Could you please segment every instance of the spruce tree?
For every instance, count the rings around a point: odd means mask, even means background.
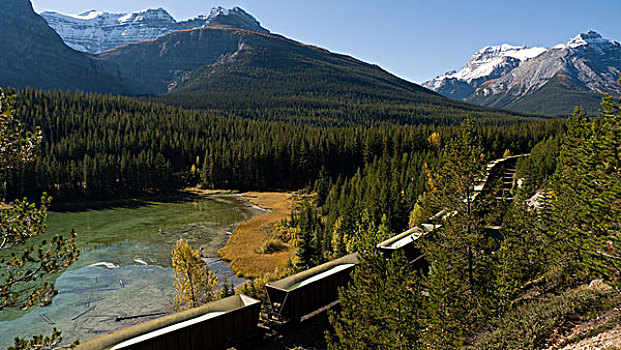
[[[360,253],[360,262],[353,274],[353,281],[346,287],[339,289],[340,312],[330,311],[330,322],[334,329],[334,333],[326,333],[329,349],[422,349],[420,338],[422,330],[421,320],[422,298],[419,275],[401,254],[396,254],[389,259],[382,256],[371,243],[372,239],[368,239],[364,244],[365,248]]]
[[[475,186],[483,179],[485,160],[482,147],[473,124],[469,119],[462,124],[457,137],[447,141],[442,158],[442,163],[436,172],[430,171],[428,198],[427,204],[431,209],[444,208],[441,215],[441,227],[425,237],[423,244],[425,255],[430,264],[430,273],[425,282],[425,289],[429,296],[426,305],[430,327],[425,336],[427,347],[436,343],[449,348],[459,347],[464,338],[466,329],[472,329],[477,320],[485,317],[489,303],[488,274],[490,270],[490,245],[483,229],[485,225],[482,209],[486,207],[484,195],[476,195]]]
[[[620,102],[606,96],[602,103],[601,118],[589,119],[577,108],[568,122],[568,128],[561,145],[560,154],[552,186],[552,205],[553,217],[552,228],[559,238],[558,249],[558,263],[568,275],[579,276],[576,278],[592,278],[604,277],[612,281],[619,281],[621,275],[619,227],[621,227],[621,121],[619,110]]]

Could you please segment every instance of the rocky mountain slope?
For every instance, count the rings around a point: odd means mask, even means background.
[[[178,22],[163,8],[145,10],[132,13],[116,13],[100,12],[93,10],[74,15],[64,14],[52,11],[45,11],[40,14],[48,23],[63,39],[66,44],[75,50],[95,54],[120,46],[136,42],[155,39],[172,32],[206,26],[229,27],[240,28],[267,33],[257,20],[240,8],[226,9],[219,7],[212,9],[208,16],[199,16],[193,19]]]
[[[602,94],[621,95],[621,88],[616,81],[621,71],[621,45],[614,41],[605,39],[593,30],[580,34],[563,44],[559,44],[548,49],[523,47],[516,50],[502,49],[511,47],[504,45],[498,47],[486,48],[476,53],[467,65],[459,72],[445,74],[423,85],[446,96],[485,106],[505,108],[526,112],[553,114],[570,114],[574,105],[583,105],[588,112],[595,113]]]
[[[246,91],[253,92],[269,90],[281,96],[294,95],[304,91],[320,91],[333,96],[351,93],[369,87],[376,87],[378,95],[390,90],[386,97],[396,100],[401,92],[414,93],[442,100],[449,101],[420,86],[395,77],[378,67],[347,56],[332,53],[326,50],[297,42],[278,35],[266,34],[241,29],[205,27],[192,30],[178,31],[155,40],[126,45],[100,54],[96,57],[106,64],[127,87],[133,95],[150,95],[170,93],[209,94],[217,92],[226,94],[237,99]]]
[[[474,93],[476,89],[489,80],[496,79],[506,74],[518,66],[524,61],[542,54],[547,49],[540,47],[528,48],[524,46],[520,47],[504,44],[497,46],[487,46],[476,52],[469,61],[466,66],[459,71],[448,72],[422,85],[441,94],[452,98],[464,100]]]
[[[0,5],[0,38],[0,86],[22,87],[31,86],[46,89],[78,89],[101,92],[118,92],[120,87],[117,81],[109,75],[107,71],[98,60],[75,51],[65,45],[59,35],[47,25],[46,21],[35,13],[30,2],[26,0],[1,0]]]

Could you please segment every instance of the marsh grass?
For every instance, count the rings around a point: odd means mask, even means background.
[[[271,245],[268,241],[274,239],[267,228],[290,216],[293,197],[291,193],[268,192],[249,192],[242,195],[251,199],[251,203],[268,210],[264,215],[257,216],[239,224],[230,237],[225,247],[218,251],[221,258],[231,262],[231,268],[239,277],[252,278],[261,277],[276,270],[284,268],[295,254],[295,249],[285,245],[284,249],[266,254],[262,252],[264,244],[266,249]]]

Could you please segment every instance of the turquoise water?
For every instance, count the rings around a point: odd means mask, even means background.
[[[171,247],[177,239],[183,238],[196,248],[200,248],[210,267],[221,281],[237,284],[243,282],[232,273],[228,264],[217,259],[217,252],[226,242],[229,232],[240,222],[262,213],[260,209],[249,205],[246,200],[236,196],[216,196],[196,199],[167,202],[147,202],[132,206],[70,212],[50,212],[47,220],[49,233],[67,233],[73,228],[78,234],[78,245],[82,252],[79,260],[56,278],[56,288],[60,291],[49,306],[33,308],[27,312],[0,312],[0,349],[4,349],[13,343],[13,337],[30,337],[40,333],[50,334],[54,326],[62,331],[65,342],[70,342],[76,339],[86,339],[105,333],[154,318],[145,317],[117,322],[116,317],[168,312],[173,293],[172,287]]]

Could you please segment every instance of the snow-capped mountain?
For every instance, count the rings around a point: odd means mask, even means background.
[[[120,46],[144,40],[152,40],[175,31],[210,26],[233,27],[263,32],[268,31],[261,27],[258,21],[239,7],[228,9],[218,7],[212,9],[208,16],[201,15],[193,19],[177,22],[164,8],[151,9],[130,13],[111,13],[92,10],[73,15],[50,11],[45,11],[40,14],[61,37],[66,44],[75,50],[95,54]]]
[[[530,48],[505,45],[484,48],[477,52],[463,69],[458,72],[450,72],[425,83],[424,86],[446,96],[482,105],[506,108],[513,108],[521,111],[540,112],[529,107],[526,97],[542,93],[542,87],[554,85],[554,92],[559,95],[561,90],[572,91],[573,99],[566,98],[568,102],[579,106],[582,102],[575,93],[584,94],[595,102],[599,99],[599,95],[607,93],[621,97],[621,87],[617,82],[621,68],[621,45],[615,41],[606,39],[594,31],[588,31],[572,38],[567,42],[547,49],[538,47]],[[567,114],[571,112],[571,106],[562,105],[558,108],[568,108]]]
[[[546,48],[540,47],[536,47],[528,48],[524,46],[520,47],[507,44],[495,46],[487,46],[481,49],[474,54],[465,67],[458,71],[448,72],[422,85],[446,96],[458,99],[465,99],[469,96],[482,84],[488,80],[497,78],[517,67],[521,62],[537,56],[546,51]]]

